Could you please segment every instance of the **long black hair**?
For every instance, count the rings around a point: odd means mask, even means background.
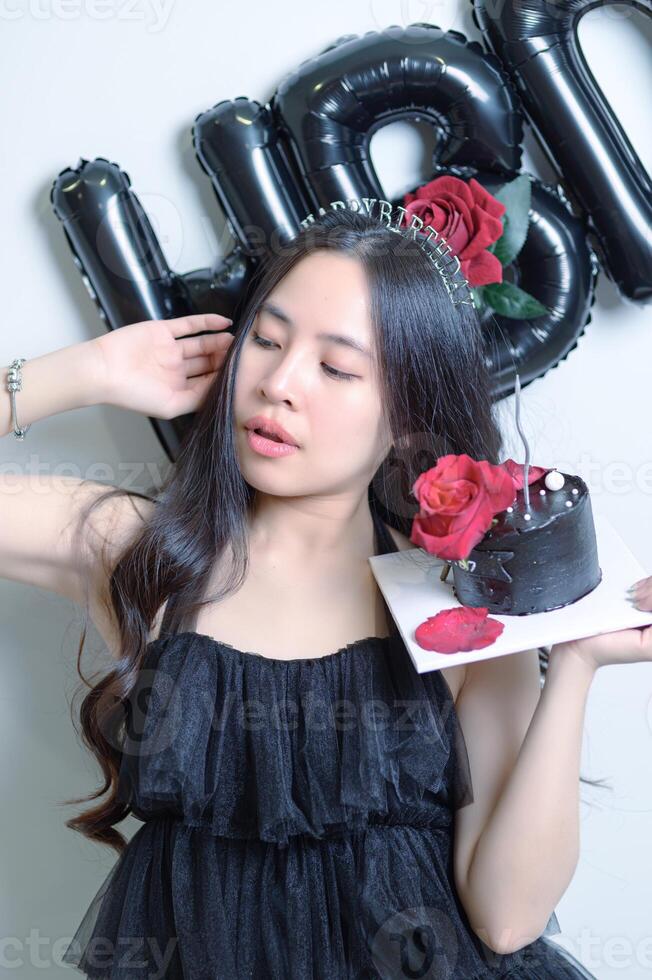
[[[243,584],[248,568],[248,518],[256,492],[240,473],[232,425],[234,388],[240,355],[261,304],[286,274],[315,249],[326,249],[352,256],[362,264],[369,286],[382,410],[395,443],[369,484],[369,502],[385,522],[408,536],[418,504],[410,492],[415,480],[442,455],[466,453],[476,459],[499,463],[502,442],[495,410],[480,321],[473,307],[453,304],[437,269],[415,241],[390,230],[380,220],[345,209],[328,213],[267,259],[253,280],[222,368],[207,394],[162,486],[141,494],[115,487],[95,499],[81,520],[108,498],[120,495],[145,498],[155,503],[138,537],[111,566],[103,552],[108,592],[104,599],[110,618],[120,626],[120,656],[114,668],[89,689],[80,708],[82,739],[103,768],[104,784],[92,795],[65,803],[85,802],[108,793],[108,797],[88,811],[65,822],[67,826],[121,851],[126,841],[114,827],[130,810],[116,799],[124,703],[136,682],[155,615],[166,600],[171,613],[170,630],[174,632],[206,602],[218,601]],[[210,573],[227,547],[232,554],[218,591],[205,599]],[[85,629],[76,661],[81,678],[80,661]],[[539,663],[545,671],[546,654],[542,649]]]

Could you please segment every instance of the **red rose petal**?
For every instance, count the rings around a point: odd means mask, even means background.
[[[414,517],[409,539],[414,545],[440,558],[451,561],[465,559],[481,540],[492,525],[493,515],[489,513],[480,514],[476,513],[469,518],[453,519],[448,526],[440,515],[429,515],[425,517],[418,515]]]
[[[474,199],[473,194],[467,183],[463,179],[450,175],[445,175],[436,178],[419,188],[417,192],[420,197],[425,197],[431,199],[438,197],[457,197],[462,199],[470,210],[474,207]]]
[[[483,210],[492,216],[498,218],[502,217],[506,210],[506,206],[486,190],[473,176],[469,181],[468,185],[475,201]]]
[[[518,491],[524,487],[524,465],[509,458],[501,464],[508,472],[514,481],[515,487]],[[528,486],[550,471],[549,468],[530,465],[528,472]]]
[[[503,233],[503,225],[500,219],[496,219],[476,208],[473,213],[475,226],[470,238],[469,243],[460,254],[460,259],[470,260],[481,254],[483,250],[487,248],[501,237]]]
[[[487,251],[482,251],[475,257],[468,259],[461,259],[461,273],[468,281],[471,286],[479,286],[503,282],[503,268],[499,260],[494,254]]]
[[[505,625],[488,616],[488,607],[476,607],[461,606],[443,610],[419,625],[414,632],[417,644],[424,649],[446,654],[471,651],[489,646],[501,635]]]

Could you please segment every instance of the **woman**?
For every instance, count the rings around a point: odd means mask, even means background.
[[[197,411],[196,421],[163,487],[144,496],[86,481],[60,480],[36,500],[26,476],[3,497],[0,575],[48,588],[85,604],[116,662],[86,696],[80,711],[84,738],[103,768],[105,799],[66,824],[118,850],[119,858],[89,907],[65,958],[95,978],[293,978],[509,977],[530,980],[591,977],[577,961],[542,936],[560,930],[553,910],[571,879],[578,857],[579,767],[583,714],[591,679],[601,664],[651,659],[650,631],[630,630],[552,647],[541,693],[538,650],[417,675],[369,570],[368,555],[413,547],[408,537],[415,505],[408,495],[416,477],[447,451],[499,462],[500,448],[477,318],[470,308],[453,307],[441,279],[422,250],[368,217],[337,211],[302,234],[270,261],[247,302],[233,340],[224,333],[225,318],[213,315],[140,323],[25,363],[19,404],[21,424],[78,405],[104,401],[163,419]],[[280,456],[247,429],[275,424],[296,447]],[[144,822],[127,845],[114,826],[130,812]]]

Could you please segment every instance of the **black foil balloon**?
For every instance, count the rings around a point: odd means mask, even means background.
[[[254,260],[261,260],[272,250],[293,238],[301,218],[310,211],[310,197],[291,161],[287,159],[287,149],[280,135],[269,107],[243,97],[230,101],[224,100],[196,117],[193,128],[193,144],[200,164],[210,179],[218,201],[227,218],[230,230],[244,252]]]
[[[522,154],[522,123],[516,97],[497,58],[455,31],[445,32],[435,26],[418,24],[341,38],[319,56],[304,62],[282,81],[271,102],[280,129],[285,133],[300,172],[313,193],[315,210],[337,200],[367,197],[386,198],[370,158],[369,145],[374,132],[385,123],[405,116],[431,122],[437,135],[432,177],[449,174],[463,178],[475,176],[490,192],[517,176]],[[517,372],[524,386],[557,364],[574,346],[589,320],[597,272],[595,257],[587,243],[581,220],[573,215],[562,194],[534,180],[529,236],[513,267],[513,281],[544,303],[552,312],[532,320],[515,320],[493,314],[483,316],[496,398],[513,393]]]
[[[63,169],[54,181],[50,193],[51,202],[83,274],[85,282],[103,317],[112,329],[139,320],[179,316],[194,311],[189,294],[181,278],[171,271],[145,212],[130,188],[130,178],[116,165],[102,157],[91,161],[81,159],[76,168]]]
[[[525,3],[497,4],[474,0],[474,19],[491,49],[498,55],[513,80],[527,116],[549,157],[564,181],[570,195],[590,218],[589,231],[605,270],[623,295],[634,302],[647,303],[652,295],[652,181],[586,63],[577,35],[577,23],[584,13],[603,4],[602,0],[529,0]],[[648,16],[652,14],[652,0],[622,0]],[[650,102],[650,93],[632,93],[640,99],[642,114]]]
[[[344,37],[319,55],[304,62],[282,80],[271,102],[279,127],[286,136],[303,179],[311,189],[315,206],[342,198],[384,196],[368,152],[372,135],[386,123],[404,117],[431,122],[437,136],[432,169],[449,168],[510,172],[520,167],[522,124],[517,101],[498,59],[454,30],[446,32],[434,25],[411,25],[407,28],[391,27],[384,31]]]
[[[525,242],[514,262],[504,272],[504,278],[519,286],[546,306],[550,312],[530,320],[515,320],[487,311],[481,315],[487,346],[487,359],[497,399],[514,392],[516,372],[520,375],[522,388],[543,375],[567,356],[590,321],[599,267],[597,256],[586,240],[584,221],[573,214],[562,188],[546,184],[530,176],[531,190],[530,222]],[[475,178],[491,193],[495,193],[502,182],[495,175],[477,173]]]
[[[144,320],[174,318],[189,314],[213,311],[232,317],[250,275],[250,262],[237,248],[215,269],[199,269],[181,277],[170,269],[149,220],[136,195],[130,188],[129,176],[105,158],[99,157],[92,161],[81,158],[75,168],[67,168],[59,173],[51,187],[50,198],[87,289],[107,327],[113,329]],[[194,415],[190,413],[171,420],[150,419],[163,447],[170,458],[174,458]]]

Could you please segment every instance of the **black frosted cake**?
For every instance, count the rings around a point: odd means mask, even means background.
[[[452,562],[455,596],[462,605],[488,608],[490,612],[506,615],[528,615],[560,608],[574,602],[592,591],[601,580],[594,523],[588,487],[580,477],[561,473],[565,483],[559,490],[546,487],[545,474],[529,485],[530,508],[526,513],[524,489],[518,490],[513,505],[495,515],[493,526],[463,560]]]

